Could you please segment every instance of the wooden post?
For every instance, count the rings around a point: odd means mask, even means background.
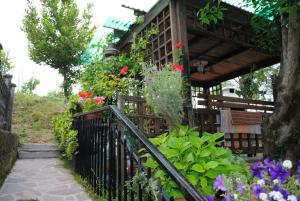
[[[183,56],[182,64],[184,68],[182,75],[187,78],[187,80],[188,88],[186,93],[188,97],[187,100],[188,104],[192,105],[191,89],[190,72],[189,57],[188,40],[187,35],[186,14],[186,4],[184,0],[170,0],[169,2],[170,9],[171,29],[172,41],[172,45],[173,53],[177,42],[178,43],[179,42],[183,44],[182,50]],[[175,58],[173,56],[173,62],[175,62]]]

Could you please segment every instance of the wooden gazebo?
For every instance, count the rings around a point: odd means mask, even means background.
[[[132,27],[120,40],[117,45],[119,50],[124,51],[129,48],[134,39],[134,33],[140,33],[154,25],[159,28],[159,34],[151,40],[152,47],[150,56],[153,63],[159,66],[169,62],[173,62],[173,51],[177,42],[183,43],[183,65],[185,69],[184,76],[188,77],[190,81],[193,100],[196,104],[192,111],[193,118],[189,117],[189,121],[198,127],[200,131],[216,131],[218,126],[218,121],[215,115],[221,110],[228,109],[233,111],[239,111],[240,118],[247,120],[260,116],[256,113],[266,114],[273,111],[273,102],[248,100],[222,96],[221,82],[232,79],[258,69],[270,66],[279,62],[280,58],[257,46],[255,35],[251,26],[252,13],[246,11],[226,3],[222,3],[222,6],[226,8],[224,12],[224,19],[215,25],[209,26],[201,25],[197,17],[197,13],[201,7],[205,5],[207,1],[203,0],[159,0],[152,8],[149,12],[145,14],[143,23]],[[261,136],[241,135],[237,135],[237,133],[229,133],[232,149],[246,149],[247,153],[257,153],[261,146]],[[255,146],[251,145],[254,138]],[[262,121],[257,121],[253,121],[262,123]]]

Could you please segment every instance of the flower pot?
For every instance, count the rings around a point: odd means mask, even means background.
[[[84,117],[85,120],[91,120],[96,119],[100,117],[100,113],[87,113],[89,114],[85,114]]]

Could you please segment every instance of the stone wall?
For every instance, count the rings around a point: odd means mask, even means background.
[[[6,131],[0,130],[0,186],[1,186],[7,174],[8,174],[12,167],[16,158],[17,158],[17,137],[16,135]]]

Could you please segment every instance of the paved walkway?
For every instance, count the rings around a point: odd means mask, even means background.
[[[16,161],[12,171],[6,179],[3,185],[0,190],[0,201],[13,201],[31,199],[36,199],[39,201],[92,201],[83,190],[83,189],[74,179],[70,172],[62,167],[62,162],[58,159],[20,159]]]

